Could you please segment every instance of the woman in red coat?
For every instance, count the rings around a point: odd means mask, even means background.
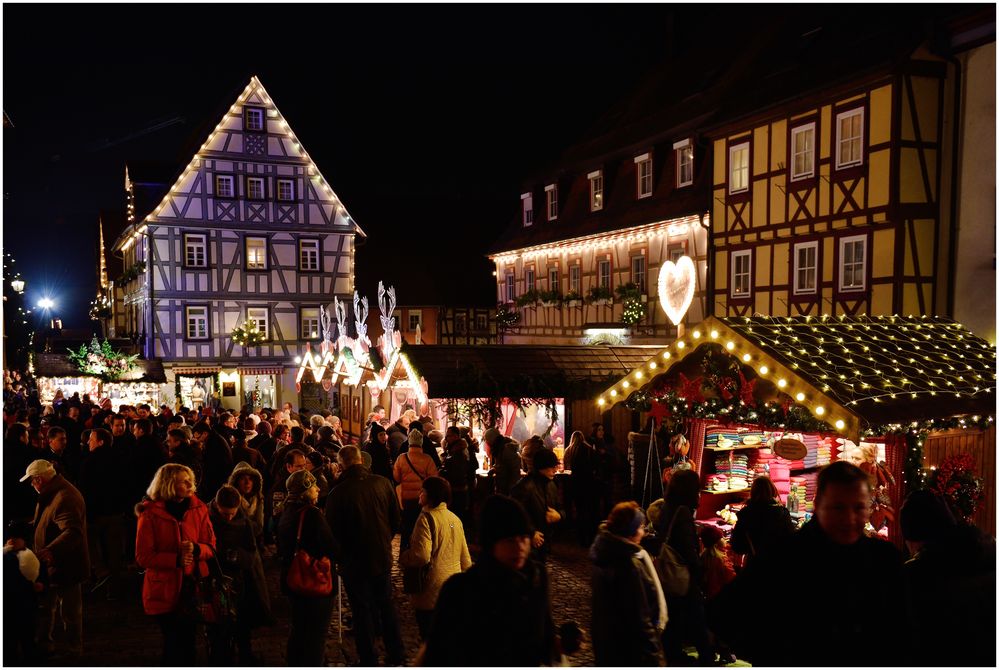
[[[191,469],[181,464],[167,464],[160,467],[147,491],[147,497],[136,506],[138,521],[136,541],[136,561],[145,571],[142,596],[145,613],[155,617],[164,634],[164,649],[162,660],[163,666],[192,666],[196,664],[196,623],[179,612],[183,581],[208,575],[208,562],[215,554],[215,536],[209,517],[209,509],[195,494],[195,478]]]

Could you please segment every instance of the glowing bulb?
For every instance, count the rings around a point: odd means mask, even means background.
[[[778,380],[777,385],[780,388],[785,388],[787,384],[786,380],[782,379]]]
[[[643,375],[644,374],[640,371],[636,371],[635,376],[638,379],[642,379]]]
[[[303,361],[302,360],[301,356],[296,356],[294,360],[295,364],[299,364]]]
[[[735,346],[735,343],[731,341],[730,341],[726,343],[726,348],[729,350],[733,350]]]
[[[796,396],[796,400],[800,402],[804,401],[805,397],[804,393],[799,392]]]
[[[623,388],[627,389],[628,388],[630,387],[630,383],[628,381],[624,381],[622,384]]]
[[[768,367],[764,365],[759,368],[759,373],[763,375],[765,375],[769,372]]]
[[[825,412],[825,410],[823,406],[817,406],[815,409],[815,414],[818,416],[822,416]]]
[[[601,397],[598,401],[598,405],[601,406],[602,406],[605,404],[605,400],[602,398]]]
[[[670,351],[669,353],[668,351],[663,353],[663,359],[665,360],[669,360],[671,357]]]
[[[615,390],[611,390],[610,393],[611,397],[616,397],[617,395],[617,391]]]
[[[680,341],[676,343],[676,345],[678,349],[682,349],[685,347],[685,343],[682,341]]]
[[[717,339],[719,335],[718,331],[716,330],[712,330],[710,334],[711,338],[713,339]]]
[[[693,338],[695,339],[699,339],[701,335],[701,332],[698,330],[694,330],[692,334]]]
[[[845,424],[843,420],[837,420],[835,423],[835,427],[838,429],[842,430],[844,428]]]
[[[743,355],[743,361],[745,362],[749,362],[751,359],[751,355],[747,353]]]
[[[654,371],[657,367],[657,363],[654,361],[653,361],[649,364],[649,368]]]

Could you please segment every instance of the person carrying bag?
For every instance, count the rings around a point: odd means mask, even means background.
[[[679,553],[670,545],[670,541],[679,508],[673,516],[659,554],[655,562],[658,574],[663,590],[666,595],[677,597],[683,597],[687,595],[690,589],[691,574],[690,570]]]
[[[400,548],[405,551],[409,546],[412,532],[420,512],[419,498],[422,485],[427,478],[438,475],[438,470],[431,457],[422,451],[423,437],[419,430],[411,429],[408,436],[409,448],[396,459],[393,469],[393,477],[398,486],[396,490],[401,502],[402,519]]]

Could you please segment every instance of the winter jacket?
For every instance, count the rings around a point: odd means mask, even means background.
[[[570,481],[572,485],[573,492],[583,495],[596,491],[597,477],[597,452],[593,447],[583,441],[569,447],[564,454],[564,469],[570,471]]]
[[[448,445],[445,459],[440,475],[446,479],[451,486],[452,493],[457,492],[467,492],[474,484],[475,471],[471,464],[466,443],[462,438]]]
[[[258,451],[248,446],[244,443],[237,443],[231,447],[232,462],[236,463],[245,462],[255,468],[265,467],[265,463],[262,454]]]
[[[685,506],[664,505],[661,514],[655,527],[658,537],[665,541],[669,533],[669,544],[679,555],[691,571],[691,590],[699,593],[702,580],[702,565],[700,561],[700,542],[692,510]],[[670,524],[674,524],[670,533]]]
[[[661,602],[657,576],[643,556],[644,550],[638,545],[602,529],[590,549],[592,596],[592,621],[591,632],[596,666],[662,666],[664,662],[661,640],[662,627],[666,622],[665,602]]]
[[[233,454],[227,438],[215,431],[210,431],[204,443],[202,456],[203,468],[203,480],[199,487],[201,495],[207,500],[213,499],[219,488],[227,482],[233,466]]]
[[[775,502],[763,504],[749,502],[738,514],[737,522],[732,532],[731,546],[734,552],[748,556],[750,560],[761,554],[766,553],[793,533],[795,528],[787,508]]]
[[[908,618],[901,557],[894,545],[884,539],[864,537],[852,545],[836,544],[824,534],[816,518],[770,551],[751,563],[708,604],[708,625],[715,633],[729,644],[735,654],[757,666],[796,666],[806,662],[828,666],[894,666],[911,664],[908,652],[913,647],[908,632],[911,628]],[[793,603],[801,601],[803,585],[813,606],[808,608],[807,618],[809,630],[822,631],[822,635],[783,635],[779,644],[774,644],[773,632],[776,622],[796,622],[802,618]]]
[[[137,439],[126,458],[130,477],[123,483],[128,489],[128,500],[134,504],[142,500],[158,469],[166,463],[167,457],[166,451],[153,435],[145,435]]]
[[[434,609],[441,587],[450,576],[468,569],[472,563],[465,537],[462,523],[458,517],[448,509],[444,502],[436,507],[425,506],[417,520],[414,528],[410,547],[400,555],[400,564],[407,567],[419,567],[431,562],[431,568],[422,593],[410,595],[414,609],[428,611]],[[432,539],[427,515],[432,516],[434,526]]]
[[[424,655],[424,665],[434,667],[489,666],[505,667],[550,665],[554,662],[555,634],[551,613],[548,575],[541,564],[528,560],[523,569],[515,571],[499,563],[490,554],[484,554],[480,561],[464,572],[452,576],[445,583],[440,592]]]
[[[53,586],[71,586],[81,583],[90,576],[90,567],[87,537],[86,506],[83,498],[78,489],[61,475],[56,475],[47,484],[39,495],[34,520],[34,538],[33,551],[37,556],[43,548],[52,552],[52,560],[46,564],[48,583]]]
[[[386,442],[384,445],[376,441],[368,441],[364,446],[363,451],[368,453],[371,457],[371,473],[382,476],[391,481],[393,478],[393,472],[391,455],[389,446]]]
[[[45,458],[44,454],[37,457],[34,448],[19,441],[5,440],[3,444],[3,476],[4,484],[3,503],[5,518],[26,521],[31,519],[36,505],[36,494],[29,483],[20,481],[30,463],[37,458]]]
[[[88,519],[127,513],[137,501],[126,500],[125,481],[123,464],[113,447],[103,446],[88,453],[81,465],[78,486],[87,503]]]
[[[437,475],[438,470],[429,455],[425,454],[421,448],[410,444],[410,449],[406,452],[399,455],[395,462],[393,469],[394,481],[402,487],[401,497],[404,502],[414,501],[418,499],[422,486],[422,482],[428,477]]]
[[[233,577],[238,596],[237,615],[240,621],[249,627],[268,624],[273,621],[270,605],[270,600],[262,560],[260,556],[254,526],[243,510],[239,510],[232,521],[228,521],[219,513],[214,501],[210,506],[209,517],[216,536],[216,549],[220,567],[226,575]]]
[[[254,525],[256,538],[262,535],[265,519],[264,510],[265,504],[263,490],[263,482],[261,473],[246,462],[240,462],[235,467],[228,480],[228,484],[238,489],[238,481],[244,475],[249,476],[253,482],[253,488],[249,496],[242,496],[241,508],[246,514],[250,522]]]
[[[362,465],[356,464],[347,468],[341,476],[339,483],[331,491],[327,498],[325,512],[329,526],[343,553],[336,558],[345,577],[372,577],[389,573],[392,568],[392,538],[401,527],[401,515],[392,483],[386,478],[373,474]]]
[[[501,441],[495,449],[491,448],[490,453],[495,473],[495,492],[499,494],[510,495],[512,487],[521,479],[521,470],[522,462],[519,450],[519,444],[515,441],[501,436]]]
[[[292,593],[287,585],[287,574],[297,549],[303,549],[314,559],[329,558],[332,563],[341,552],[338,544],[321,510],[297,496],[293,496],[288,499],[278,524],[277,538],[279,553],[281,560],[281,591],[286,594]],[[302,524],[301,541],[297,540],[300,519]],[[304,520],[302,516],[304,509]]]
[[[549,507],[558,511],[560,515],[564,517],[557,487],[554,482],[539,472],[532,472],[520,480],[511,491],[511,496],[522,504],[527,512],[535,531],[540,531],[545,536],[545,543],[537,553],[541,556],[546,556],[553,538],[551,534],[552,527],[546,519],[546,513]]]
[[[209,507],[193,494],[180,522],[168,512],[164,500],[143,500],[135,508],[138,519],[136,538],[136,563],[145,570],[142,595],[144,609],[147,614],[152,615],[174,612],[178,606],[183,578],[208,576],[208,562],[215,554],[215,534],[209,518]],[[183,540],[195,543],[194,561],[190,566],[182,567],[179,560],[180,544]]]

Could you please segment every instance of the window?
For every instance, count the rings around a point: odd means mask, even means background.
[[[559,271],[557,267],[549,268],[549,276],[548,291],[556,291],[560,290],[560,282]]]
[[[416,331],[417,327],[422,327],[422,311],[414,311],[410,310],[412,311],[408,311],[408,330],[412,332]]]
[[[523,227],[530,227],[533,223],[533,196],[529,193],[521,194],[523,219]]]
[[[488,319],[487,315],[483,314],[476,315],[476,330],[481,332],[482,331],[486,331],[488,328]]]
[[[196,340],[204,340],[209,339],[208,316],[208,306],[187,306],[185,309],[186,331],[187,339]]]
[[[514,302],[515,298],[515,281],[513,272],[506,273],[505,296],[505,300],[508,304]]]
[[[581,276],[580,267],[578,264],[570,266],[569,271],[569,289],[570,293],[581,294]]]
[[[259,237],[247,237],[245,241],[246,245],[246,261],[245,268],[248,270],[267,270],[267,265],[266,257],[267,253],[267,239]]]
[[[840,238],[839,243],[840,267],[840,276],[839,287],[840,291],[863,291],[866,287],[866,256],[867,236],[862,235]]]
[[[673,144],[676,159],[676,171],[677,179],[676,183],[677,187],[687,186],[693,184],[693,148],[689,139],[688,139]]]
[[[598,263],[598,286],[607,288],[611,288],[611,264],[610,260],[600,260]]]
[[[279,179],[277,181],[277,199],[280,201],[291,201],[295,200],[295,185],[293,179]]]
[[[317,239],[299,239],[299,268],[301,271],[316,272],[320,270],[320,241]]]
[[[248,199],[255,200],[261,200],[265,199],[265,178],[261,177],[247,177],[246,184],[246,194]]]
[[[598,170],[588,174],[590,189],[590,211],[600,211],[603,206],[603,179],[602,170]]]
[[[791,129],[791,181],[813,176],[814,172],[815,140],[815,123],[805,125]]]
[[[307,307],[303,306],[300,312],[300,339],[305,340],[318,340],[320,337],[320,308],[316,306]]]
[[[748,191],[749,183],[749,143],[748,142],[730,147],[729,152],[729,193],[731,194],[744,192]]]
[[[749,298],[751,289],[751,250],[745,250],[743,251],[737,251],[732,253],[732,278],[730,295],[734,298]]]
[[[631,277],[632,281],[638,288],[641,293],[646,293],[646,258],[643,256],[636,256],[631,258]]]
[[[255,323],[259,332],[263,334],[263,339],[269,339],[269,311],[267,307],[247,307],[247,320]]]
[[[652,162],[650,154],[646,153],[633,159],[637,166],[637,198],[643,198],[648,197],[652,195]]]
[[[233,176],[229,175],[216,175],[215,180],[215,194],[217,197],[228,198],[235,198],[235,181]]]
[[[547,216],[549,221],[556,220],[558,212],[558,199],[557,184],[551,184],[545,187],[546,196]]]
[[[836,165],[837,169],[861,164],[863,158],[862,153],[864,110],[861,108],[837,114],[836,153]]]
[[[250,131],[263,132],[265,129],[265,114],[264,109],[253,107],[244,107],[244,129]]]
[[[207,252],[206,235],[200,234],[184,234],[184,245],[185,249],[184,258],[184,263],[186,267],[197,267],[202,268],[207,267]]]
[[[671,245],[668,248],[668,260],[674,263],[674,264],[678,262],[681,257],[685,255],[686,248],[681,244]]]
[[[455,334],[460,335],[465,335],[467,332],[467,318],[465,313],[455,313]]]
[[[794,249],[793,290],[794,294],[815,294],[817,289],[817,260],[818,242],[808,242],[795,245]]]
[[[535,270],[532,268],[525,270],[525,291],[529,291],[535,289]]]

